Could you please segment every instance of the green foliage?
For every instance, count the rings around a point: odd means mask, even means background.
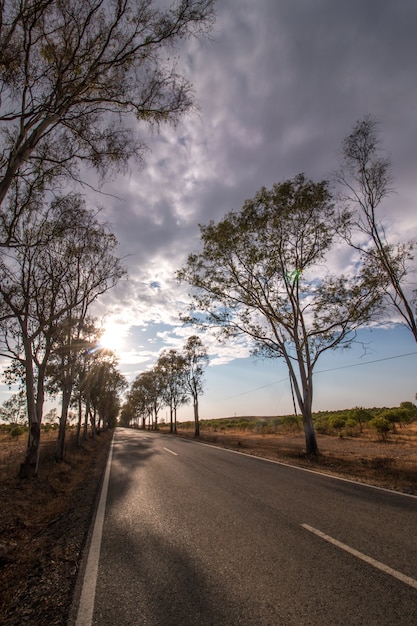
[[[379,283],[383,289],[390,307],[394,306],[400,314],[402,320],[412,333],[417,342],[417,319],[415,315],[414,295],[409,300],[408,291],[408,275],[412,268],[411,263],[414,259],[415,242],[411,241],[396,243],[390,242],[387,236],[388,230],[380,213],[382,203],[392,192],[391,161],[382,149],[377,130],[377,122],[368,115],[357,122],[351,133],[343,141],[341,169],[337,176],[338,181],[345,188],[344,199],[356,210],[352,214],[352,225],[359,234],[361,243],[349,233],[347,239],[354,248],[361,251],[363,260],[367,259],[367,270],[370,278]]]
[[[354,431],[357,426],[358,422],[353,418],[352,417],[348,417],[345,421],[345,425],[346,433],[350,436],[354,435]]]
[[[279,417],[278,420],[279,425],[291,431],[292,430],[297,430],[297,432],[300,428],[300,421],[299,416],[292,414],[291,415],[287,415]]]
[[[12,426],[9,431],[10,436],[17,439],[19,437],[23,434],[24,434],[27,429],[26,429],[19,425],[10,425]]]
[[[330,430],[330,428],[327,417],[322,415],[321,416],[315,417],[313,418],[315,426],[316,429],[319,434],[329,434]]]
[[[417,416],[417,406],[413,403],[409,401],[404,401],[400,403],[400,408],[406,410],[410,418],[409,421],[413,421]]]
[[[391,428],[391,422],[382,415],[372,418],[369,423],[369,426],[377,431],[380,435],[383,440],[386,440],[389,432]]]
[[[346,421],[343,415],[336,413],[331,415],[330,415],[328,419],[329,426],[333,429],[337,430],[340,436],[345,425],[345,421]]]
[[[385,434],[391,430],[395,432],[392,425],[405,423],[406,416],[405,407],[401,406],[396,408],[376,407],[366,409],[358,407],[336,411],[320,411],[312,415],[317,433],[332,436],[336,433],[340,436],[359,436],[364,431],[360,427],[367,424],[375,430],[381,429]],[[252,431],[258,434],[277,434],[284,432],[299,430],[301,417],[291,414],[275,417],[233,417],[201,420],[201,430],[212,430],[216,432],[226,432],[234,430]],[[179,426],[183,429],[194,427],[192,422],[183,423]],[[389,425],[388,431],[384,431],[385,424]],[[362,425],[358,420],[362,419]],[[385,421],[380,422],[380,418]]]
[[[387,420],[391,424],[393,432],[396,432],[396,424],[403,426],[406,424],[410,423],[411,419],[410,412],[405,408],[397,407],[399,408],[395,408],[385,409],[378,415]]]
[[[168,52],[183,39],[208,32],[214,20],[213,0],[192,0],[163,3],[152,0],[141,1],[129,0],[108,2],[89,0],[74,0],[17,2],[13,0],[5,0],[1,4],[0,73],[2,99],[7,105],[0,118],[2,138],[2,157],[0,161],[0,205],[18,175],[27,188],[38,189],[48,176],[71,175],[78,180],[77,162],[89,163],[102,177],[110,169],[125,169],[131,157],[141,160],[145,150],[143,138],[132,131],[134,118],[153,128],[168,122],[175,124],[185,112],[192,108],[194,101],[191,85],[175,68],[176,56]]]

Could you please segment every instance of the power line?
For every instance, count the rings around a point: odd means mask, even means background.
[[[372,364],[385,361],[401,358],[414,355],[417,355],[417,351],[414,352],[377,359],[360,363],[358,363],[321,370],[316,371],[315,374],[324,373],[366,365]],[[235,395],[224,398],[222,401],[227,400],[246,395],[250,394],[262,389],[287,381],[289,378],[288,376],[284,378],[252,389]]]
[[[400,355],[396,355],[392,356],[365,362],[361,363],[357,363],[338,367],[325,370],[320,370],[316,372],[316,374],[344,369],[371,364],[379,362],[391,360],[395,359],[409,356],[417,354],[417,352],[413,352]]]

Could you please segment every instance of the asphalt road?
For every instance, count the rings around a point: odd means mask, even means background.
[[[96,539],[97,580],[92,567],[84,596],[90,602],[92,615],[80,609],[78,626],[121,626],[286,625],[340,626],[344,625],[413,626],[417,625],[417,499],[319,475],[314,473],[173,437],[140,431],[116,429],[100,547]]]

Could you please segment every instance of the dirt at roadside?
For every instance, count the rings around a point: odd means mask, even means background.
[[[9,458],[9,466],[14,472],[6,478],[3,464],[0,488],[1,507],[0,512],[0,623],[4,626],[63,626],[67,622],[72,596],[83,548],[91,521],[104,470],[112,433],[103,433],[94,441],[90,439],[79,448],[70,450],[64,463],[57,464],[47,460],[41,462],[39,476],[35,479],[22,481],[16,478],[18,466],[14,467]]]

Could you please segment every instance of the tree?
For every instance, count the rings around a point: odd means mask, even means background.
[[[24,390],[21,390],[14,394],[4,402],[0,408],[0,419],[11,424],[24,424],[27,420],[27,415],[26,402]]]
[[[122,405],[119,420],[119,424],[124,427],[130,427],[132,423],[137,418],[136,414],[135,409],[129,399]],[[139,426],[138,422],[134,423]]]
[[[369,422],[372,418],[372,414],[368,411],[362,407],[355,407],[349,411],[349,417],[359,423],[361,434],[363,431],[363,424]]]
[[[204,389],[204,373],[209,361],[207,350],[198,336],[194,335],[189,337],[184,347],[183,352],[185,362],[186,376],[185,380],[187,389],[190,394],[193,401],[193,405],[195,429],[195,437],[199,437],[200,433],[199,416],[199,409],[198,400]]]
[[[2,274],[0,289],[2,300],[0,322],[3,332],[0,348],[0,353],[20,363],[26,388],[27,403],[30,432],[26,457],[22,467],[22,474],[37,473],[39,457],[40,433],[44,400],[46,370],[55,344],[58,340],[64,321],[87,310],[97,297],[116,284],[123,272],[119,259],[114,253],[118,242],[97,219],[79,196],[68,196],[59,203],[47,208],[43,213],[38,212],[26,214],[15,230],[17,246],[3,250],[0,259]]]
[[[413,242],[401,243],[389,242],[382,217],[379,213],[382,204],[392,191],[391,163],[382,150],[377,131],[377,124],[369,115],[357,122],[351,133],[344,140],[342,150],[342,161],[340,171],[336,173],[336,178],[345,191],[345,200],[357,210],[353,223],[356,228],[356,237],[352,237],[350,233],[347,238],[351,246],[360,251],[367,260],[369,267],[381,273],[385,279],[385,295],[388,302],[400,316],[417,341],[417,322],[414,313],[416,301],[416,290],[411,295],[407,280],[410,264],[414,257],[414,246]]]
[[[149,428],[152,424],[153,429],[157,430],[158,426],[158,413],[164,402],[163,393],[163,380],[160,372],[153,368],[153,369],[139,374],[132,383],[128,396],[128,400],[132,407],[134,407],[137,415],[149,419]]]
[[[69,409],[73,395],[74,386],[80,375],[80,371],[84,371],[84,356],[96,348],[99,338],[99,334],[93,320],[88,320],[86,317],[89,304],[87,300],[68,312],[63,320],[57,324],[54,340],[54,347],[48,360],[47,375],[48,379],[47,386],[50,393],[54,394],[61,393],[61,412],[59,420],[59,427],[54,459],[58,462],[63,460],[66,430]],[[77,443],[79,440],[79,435],[81,427],[81,421],[79,418],[77,429]]]
[[[124,169],[131,157],[142,158],[146,147],[141,137],[132,131],[132,122],[136,116],[139,132],[147,126],[157,127],[163,123],[175,123],[194,103],[191,85],[177,73],[172,49],[183,39],[207,32],[214,20],[213,0],[179,0],[168,8],[162,8],[153,0],[30,0],[23,2],[4,0],[0,6],[0,128],[2,138],[2,150],[0,156],[0,194],[2,245],[9,245],[14,237],[14,227],[38,191],[54,188],[50,182],[60,176],[79,180],[78,166],[82,163],[91,167],[103,177],[109,168]]]
[[[336,212],[326,181],[314,183],[301,174],[292,179],[275,185],[271,190],[262,188],[253,199],[247,200],[240,212],[229,212],[221,222],[201,226],[202,251],[189,255],[186,265],[177,275],[194,287],[188,320],[200,326],[210,325],[217,328],[220,337],[227,338],[244,335],[253,343],[253,353],[285,360],[303,419],[307,454],[319,454],[312,417],[313,387],[313,370],[321,354],[326,350],[348,345],[354,338],[355,329],[367,321],[380,300],[378,285],[366,273],[359,270],[349,275],[332,275],[326,264],[327,258],[341,240],[337,235],[348,219],[344,211]]]
[[[159,357],[156,366],[161,375],[163,383],[162,393],[163,398],[170,410],[170,432],[176,432],[177,418],[177,410],[180,405],[185,404],[187,400],[186,387],[186,362],[185,357],[173,349],[162,351]]]
[[[127,386],[127,382],[125,378],[117,369],[117,359],[114,353],[102,350],[97,352],[100,358],[96,361],[95,368],[94,383],[90,389],[90,398],[94,411],[98,416],[98,427],[100,430],[100,422],[104,429],[115,427],[121,406],[120,398],[120,394]]]

